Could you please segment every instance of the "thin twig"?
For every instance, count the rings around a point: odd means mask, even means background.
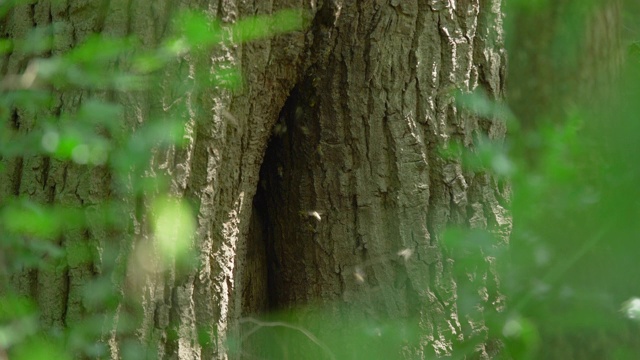
[[[282,327],[287,328],[298,331],[307,337],[311,341],[326,352],[330,357],[332,359],[336,359],[332,351],[325,345],[314,335],[309,331],[301,327],[283,322],[275,321],[277,322],[267,322],[263,321],[250,317],[247,317],[239,319],[239,323],[252,323],[257,326],[242,337],[242,342],[262,327]]]

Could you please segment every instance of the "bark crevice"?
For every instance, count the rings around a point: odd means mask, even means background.
[[[316,231],[311,220],[318,221],[323,215],[310,209],[302,209],[298,206],[301,202],[301,197],[310,197],[295,179],[302,178],[301,174],[291,174],[292,171],[306,172],[304,163],[307,158],[313,155],[311,140],[312,129],[303,120],[308,115],[301,100],[310,98],[302,94],[304,85],[298,85],[292,90],[281,111],[271,133],[260,170],[260,175],[256,193],[254,197],[252,219],[247,241],[248,255],[247,263],[253,263],[251,270],[246,272],[245,283],[248,288],[243,295],[245,305],[243,310],[245,314],[262,313],[284,309],[289,305],[298,304],[296,298],[289,295],[289,286],[293,286],[290,275],[291,271],[303,271],[300,259],[304,258],[304,245],[297,242],[297,232],[308,232],[312,234]],[[304,229],[299,228],[302,224],[301,219],[306,225]],[[312,184],[307,184],[307,189],[312,190]],[[296,282],[295,286],[305,285]]]

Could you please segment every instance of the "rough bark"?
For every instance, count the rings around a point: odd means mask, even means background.
[[[227,23],[253,14],[268,14],[282,8],[300,8],[308,11],[312,20],[308,29],[249,44],[219,48],[206,56],[184,56],[167,70],[160,87],[150,92],[98,94],[123,104],[125,121],[132,130],[152,116],[164,115],[177,105],[187,108],[186,147],[154,153],[146,176],[168,175],[172,196],[196,200],[198,229],[193,242],[201,266],[186,274],[174,266],[160,273],[146,273],[127,259],[142,251],[157,262],[157,251],[148,232],[149,218],[134,209],[148,206],[144,199],[130,199],[127,216],[132,219],[131,234],[115,234],[96,225],[67,232],[58,242],[67,249],[82,248],[92,253],[117,241],[113,279],[122,299],[108,341],[113,358],[120,358],[128,337],[116,333],[117,324],[138,313],[132,338],[148,341],[161,358],[225,358],[228,333],[244,315],[311,304],[329,306],[333,315],[414,318],[423,332],[421,345],[410,350],[412,357],[451,353],[453,341],[475,336],[487,340],[480,314],[462,308],[457,290],[460,282],[469,281],[455,275],[455,264],[443,247],[440,234],[448,224],[495,230],[505,240],[511,226],[503,206],[509,190],[487,173],[465,171],[458,160],[441,158],[437,150],[457,141],[472,149],[481,138],[502,139],[506,128],[499,119],[477,117],[456,104],[454,92],[482,89],[494,100],[502,99],[505,67],[500,0],[440,1],[244,1],[222,0],[216,2],[119,0],[97,2],[40,0],[31,5],[16,7],[2,23],[3,36],[20,38],[32,27],[55,23],[53,54],[67,51],[96,31],[111,36],[135,35],[147,49],[155,46],[166,35],[172,13],[182,8],[200,9]],[[2,159],[8,170],[2,173],[1,197],[24,196],[43,203],[87,207],[106,201],[117,190],[106,168],[90,168],[39,156]],[[108,270],[98,254],[76,259],[70,256],[49,269],[24,271],[10,280],[22,293],[37,299],[45,325],[60,327],[74,323],[90,313],[83,301],[83,285]],[[194,70],[214,69],[225,60],[240,67],[245,80],[242,91],[193,91],[201,81]],[[469,276],[481,299],[475,305],[497,308],[503,301],[497,292],[491,258]],[[89,92],[57,91],[51,114],[73,113]],[[47,114],[33,114],[21,109],[11,115],[15,131],[26,133]],[[20,74],[30,59],[16,50],[2,58],[2,74]],[[480,347],[479,356],[489,357],[495,349]],[[404,260],[397,252],[409,249],[410,258]],[[174,83],[185,83],[184,91],[175,91]]]
[[[437,150],[457,141],[471,148],[481,138],[502,139],[506,126],[498,120],[477,118],[455,104],[454,91],[470,92],[480,88],[495,100],[501,99],[505,64],[502,43],[500,2],[412,2],[390,3],[328,2],[327,18],[321,18],[314,35],[327,43],[311,52],[317,55],[292,92],[280,115],[279,125],[265,157],[256,207],[264,225],[260,231],[266,235],[269,309],[289,309],[303,305],[325,306],[327,319],[343,325],[368,319],[374,323],[390,319],[416,320],[424,336],[414,355],[433,352],[444,356],[454,347],[451,339],[467,339],[487,330],[474,312],[460,309],[457,288],[465,279],[455,276],[454,263],[444,250],[440,235],[447,225],[495,229],[505,240],[511,225],[503,207],[507,196],[489,174],[465,171],[458,160],[444,160]],[[488,264],[473,275],[473,288],[481,294],[479,303],[495,308],[503,301],[494,290],[497,281]],[[482,348],[479,352],[485,357],[494,350]],[[413,254],[405,261],[401,254]]]

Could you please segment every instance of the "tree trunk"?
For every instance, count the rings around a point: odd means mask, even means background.
[[[507,197],[487,173],[472,173],[462,168],[459,160],[444,160],[438,150],[456,141],[472,148],[480,135],[499,140],[505,134],[505,125],[495,119],[479,119],[455,105],[454,90],[469,92],[482,88],[493,99],[501,99],[505,57],[502,49],[500,2],[460,3],[456,9],[443,3],[403,2],[393,5],[373,4],[361,7],[354,3],[334,4],[318,30],[328,44],[312,50],[316,57],[292,92],[281,113],[279,126],[287,131],[272,138],[263,165],[256,207],[263,223],[269,273],[268,309],[287,309],[303,305],[323,305],[329,319],[341,326],[361,322],[363,317],[375,325],[394,319],[415,320],[424,335],[417,352],[448,354],[453,346],[451,339],[483,331],[479,321],[461,316],[456,288],[455,265],[444,251],[440,236],[445,227],[453,225],[496,229],[506,238],[510,225],[502,205]],[[485,289],[496,280],[486,267],[477,272],[473,287],[485,296],[480,302],[499,306],[500,296]]]
[[[508,89],[509,105],[525,128],[532,129],[544,119],[561,119],[569,108],[576,106],[593,106],[594,100],[611,93],[612,81],[619,70],[622,62],[621,27],[621,2],[616,0],[612,1],[589,0],[585,1],[564,0],[553,2],[543,6],[526,6],[526,3],[512,3],[508,18],[510,62]],[[543,28],[539,24],[547,24]]]
[[[127,347],[141,338],[162,358],[196,359],[227,358],[227,338],[241,339],[239,358],[256,349],[250,345],[246,317],[304,306],[299,322],[312,327],[303,319],[324,313],[337,327],[364,318],[376,326],[387,319],[410,320],[420,329],[419,341],[394,349],[411,357],[450,354],[465,341],[476,338],[478,357],[489,357],[499,350],[488,339],[481,312],[503,306],[491,257],[475,254],[484,263],[462,277],[443,243],[442,232],[448,225],[493,230],[505,242],[511,225],[504,208],[509,189],[486,172],[464,170],[460,158],[443,158],[439,152],[457,142],[472,149],[485,138],[502,140],[506,128],[501,119],[477,116],[456,104],[455,91],[467,93],[481,89],[493,100],[502,100],[505,68],[500,0],[442,1],[220,1],[215,3],[158,1],[60,2],[43,0],[16,7],[2,23],[3,36],[20,39],[31,27],[55,24],[53,54],[68,51],[95,31],[110,36],[136,35],[144,48],[154,48],[166,34],[172,14],[179,8],[198,8],[226,23],[254,14],[268,14],[282,8],[300,8],[312,15],[308,28],[263,41],[219,48],[205,56],[185,55],[167,70],[159,87],[148,92],[94,93],[85,90],[56,92],[52,115],[73,113],[89,95],[122,103],[124,119],[130,128],[182,105],[186,110],[186,147],[154,153],[146,176],[167,176],[172,197],[191,199],[197,204],[197,231],[192,245],[198,255],[198,268],[184,272],[178,264],[162,271],[147,271],[135,259],[141,255],[156,264],[159,256],[148,229],[151,220],[144,210],[150,206],[144,198],[126,200],[129,208],[120,216],[132,219],[129,234],[115,234],[98,225],[67,232],[58,241],[68,251],[65,259],[45,270],[23,270],[10,280],[21,293],[37,300],[44,325],[50,327],[69,327],[90,315],[83,288],[94,279],[106,276],[120,292],[118,308],[105,338],[113,359],[127,356]],[[25,196],[40,202],[90,208],[111,198],[117,191],[107,168],[87,167],[38,155],[3,160],[7,170],[2,175],[2,197]],[[225,60],[240,67],[244,81],[242,91],[192,90],[203,83],[193,69],[215,70]],[[15,132],[28,133],[45,115],[18,109],[11,115]],[[30,59],[17,50],[2,58],[2,74],[21,73]],[[74,258],[70,249],[85,249],[94,256]],[[124,322],[134,318],[131,332],[121,331]],[[175,92],[174,83],[185,84],[184,91]],[[473,291],[461,296],[468,283]],[[111,259],[104,249],[115,248]],[[333,348],[335,354],[352,354]]]

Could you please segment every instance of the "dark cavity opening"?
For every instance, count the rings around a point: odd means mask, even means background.
[[[305,273],[302,258],[305,250],[300,240],[300,234],[304,225],[301,220],[304,206],[313,197],[311,187],[303,185],[309,182],[308,166],[309,154],[313,154],[316,129],[312,128],[309,113],[311,97],[301,90],[301,86],[296,86],[291,92],[275,124],[263,159],[256,193],[253,202],[252,217],[247,245],[248,253],[244,278],[245,290],[243,294],[243,314],[263,314],[287,308],[295,304],[295,295],[307,284],[299,275]]]

